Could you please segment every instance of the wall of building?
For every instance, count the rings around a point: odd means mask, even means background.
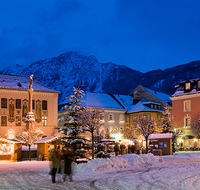
[[[24,122],[25,117],[22,117],[23,105],[23,100],[28,100],[29,98],[28,91],[11,90],[7,90],[1,89],[0,98],[0,116],[7,116],[7,126],[2,126],[2,117],[0,117],[0,132],[4,134],[7,134],[8,130],[12,128],[13,129],[17,132],[21,132],[25,129],[26,125],[25,120]],[[37,101],[38,100],[43,101],[41,100],[46,100],[47,102],[47,110],[41,110],[41,116],[46,116],[47,118],[47,126],[42,126],[42,121],[38,122],[35,122],[35,128],[39,128],[44,132],[46,136],[52,136],[53,128],[57,126],[57,120],[58,112],[57,114],[58,108],[57,110],[58,100],[58,94],[56,93],[36,92],[34,90],[33,95],[33,100]],[[9,121],[9,99],[14,99],[14,104],[16,99],[21,99],[21,109],[15,109],[15,105],[14,108],[14,121],[10,122]],[[1,108],[1,98],[7,98],[7,108]],[[21,119],[21,124],[20,126],[16,126],[16,116],[20,117]],[[36,113],[36,109],[33,109],[34,116]]]

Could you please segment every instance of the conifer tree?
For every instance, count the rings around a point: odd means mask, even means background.
[[[85,144],[84,138],[80,137],[80,133],[82,133],[83,132],[81,116],[83,112],[83,108],[81,106],[83,101],[80,99],[83,98],[83,92],[79,87],[75,88],[74,86],[74,94],[69,97],[65,98],[68,99],[69,99],[69,103],[66,104],[64,108],[67,112],[65,115],[58,119],[60,120],[57,121],[64,123],[64,126],[58,128],[58,132],[62,133],[61,138],[62,139],[61,143],[66,146],[70,145],[73,146],[75,153],[78,153],[79,151],[79,147],[76,145],[81,144]],[[77,157],[76,155],[75,162]]]

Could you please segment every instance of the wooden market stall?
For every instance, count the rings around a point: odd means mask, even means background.
[[[55,148],[55,146],[60,146],[60,150],[62,150],[62,145],[60,143],[61,140],[56,137],[47,137],[43,138],[35,142],[36,145],[37,143],[37,160],[43,161],[44,160],[48,160],[48,156],[51,150]]]
[[[23,141],[16,139],[10,139],[0,138],[0,160],[4,160],[17,161],[22,161],[22,147]]]
[[[174,134],[170,133],[164,133],[160,134],[152,134],[149,136],[149,140],[152,145],[158,147],[156,148],[162,151],[162,155],[172,155],[172,135]],[[156,153],[156,149],[152,149],[155,150]]]

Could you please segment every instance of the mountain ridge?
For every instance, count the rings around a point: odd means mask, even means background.
[[[187,80],[195,78],[200,78],[199,74],[200,72],[200,61],[195,61],[162,70],[161,69],[149,71],[145,73],[135,70],[123,65],[118,65],[112,62],[102,63],[93,55],[87,56],[71,51],[59,55],[59,56],[36,61],[27,66],[17,65],[1,70],[0,73],[23,75],[28,77],[32,74],[34,74],[34,80],[49,87],[61,92],[59,96],[59,102],[63,101],[68,96],[72,93],[73,87],[79,85],[85,91],[105,93],[122,94],[128,94],[139,85],[158,91],[169,94],[173,94],[174,90],[174,86],[183,80]]]

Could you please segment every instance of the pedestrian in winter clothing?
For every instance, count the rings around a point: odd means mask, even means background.
[[[140,145],[141,144],[137,143],[137,153],[139,156],[140,152]]]
[[[118,156],[119,154],[119,146],[116,142],[114,148],[115,156]]]
[[[48,160],[52,161],[52,164],[51,173],[50,173],[52,177],[52,183],[55,183],[55,180],[57,169],[60,169],[61,160],[60,155],[60,150],[57,148],[55,148],[51,153],[49,156],[51,158]]]
[[[124,153],[125,148],[126,148],[124,144],[122,144],[120,145],[121,155],[125,154]]]
[[[128,148],[128,152],[129,154],[132,153],[131,145],[129,143]]]
[[[134,143],[131,147],[132,154],[133,153],[135,153],[135,147]]]
[[[71,182],[72,180],[72,170],[71,166],[73,161],[74,161],[75,157],[75,153],[73,149],[69,149],[65,150],[63,154],[64,164],[64,170],[63,181],[67,180],[66,179],[66,175],[68,175]]]

